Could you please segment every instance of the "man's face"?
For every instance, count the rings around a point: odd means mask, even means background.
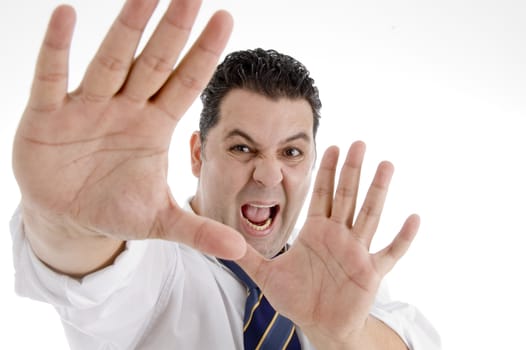
[[[202,149],[198,134],[194,133],[191,140],[192,168],[194,175],[199,178],[197,191],[191,205],[198,214],[209,217],[232,227],[241,232],[249,243],[262,254],[268,257],[275,256],[287,241],[293,229],[309,189],[312,169],[315,161],[315,147],[313,133],[313,112],[308,102],[304,99],[292,99],[283,98],[272,100],[259,94],[245,90],[237,89],[229,92],[221,103],[219,121],[208,133],[204,147]]]

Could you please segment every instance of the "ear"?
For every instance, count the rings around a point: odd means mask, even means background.
[[[199,178],[201,170],[202,162],[201,152],[201,148],[200,132],[196,131],[192,133],[190,141],[191,160],[191,164],[192,172],[195,177]]]

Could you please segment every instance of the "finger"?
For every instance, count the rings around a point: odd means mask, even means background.
[[[352,231],[356,238],[360,240],[369,248],[373,237],[378,226],[385,201],[390,181],[394,172],[394,168],[391,163],[384,161],[379,164],[374,178],[366,196],[364,203],[359,213]]]
[[[240,259],[236,260],[236,262],[251,278],[262,290],[265,289],[266,282],[267,278],[267,271],[264,266],[267,266],[268,259],[267,259],[251,246],[247,244],[246,254]]]
[[[159,92],[152,100],[158,108],[162,110],[170,116],[174,121],[178,121],[179,119],[189,107],[208,82],[216,66],[221,53],[225,47],[232,30],[233,22],[232,17],[226,11],[218,11],[210,20],[200,36],[172,74],[169,79]]]
[[[67,92],[68,76],[68,61],[73,30],[75,22],[75,12],[70,6],[60,6],[56,8],[51,17],[38,58],[29,102],[29,107],[35,110],[42,111],[50,111],[56,109],[63,102]]]
[[[401,230],[389,246],[380,251],[373,256],[377,270],[383,275],[387,274],[407,251],[408,250],[418,231],[420,223],[420,219],[418,215],[412,214],[405,222]]]
[[[326,150],[320,164],[320,168],[318,171],[314,185],[309,208],[308,215],[312,217],[321,216],[329,217],[331,213],[334,187],[334,181],[336,170],[339,153],[339,149],[333,145]]]
[[[125,4],[120,13],[107,34],[95,56],[91,62],[81,85],[81,92],[86,100],[98,102],[103,101],[113,96],[116,92],[120,90],[129,72],[137,46],[140,40],[143,31],[159,0],[128,0]]]
[[[361,166],[362,166],[365,150],[365,143],[358,141],[351,145],[341,171],[338,184],[335,195],[331,216],[332,219],[341,223],[345,223],[350,227],[352,227],[353,223],[360,178]]]
[[[245,255],[247,245],[245,239],[240,233],[229,227],[218,222],[192,213],[182,209],[175,204],[173,206],[160,213],[158,219],[150,232],[149,238],[155,238],[176,241],[196,249],[204,253],[220,257],[226,259],[238,259]]]
[[[144,101],[150,98],[164,83],[172,71],[174,65],[189,36],[193,24],[201,4],[201,1],[195,1],[186,0],[182,1],[172,1],[164,16],[157,27],[154,33],[141,54],[134,63],[131,73],[127,80],[122,92],[133,100],[140,101]]]

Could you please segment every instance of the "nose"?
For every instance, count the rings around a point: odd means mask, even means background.
[[[278,185],[283,179],[282,169],[281,164],[278,160],[272,157],[266,157],[264,158],[260,158],[256,160],[253,174],[253,178],[255,182],[263,186],[268,187],[272,187]]]

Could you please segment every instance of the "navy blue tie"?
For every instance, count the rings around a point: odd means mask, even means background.
[[[259,288],[242,269],[242,268],[232,261],[219,260],[228,268],[244,283],[247,288],[247,299],[245,307],[244,324],[244,350],[300,350],[301,346],[295,330],[295,326],[292,321],[276,312],[261,292]]]

